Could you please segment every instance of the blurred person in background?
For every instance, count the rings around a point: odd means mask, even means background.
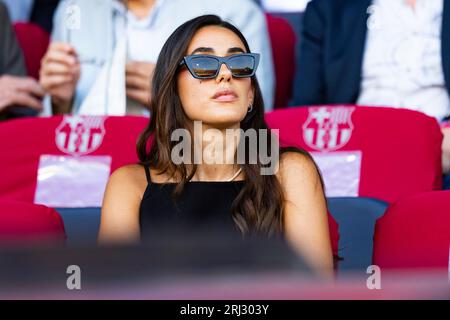
[[[307,152],[294,148],[282,149],[276,144],[276,161],[280,170],[265,174],[261,174],[262,163],[260,158],[252,164],[248,157],[250,153],[260,154],[261,150],[272,150],[273,139],[258,139],[256,145],[240,140],[236,143],[223,142],[219,136],[208,143],[208,129],[214,129],[224,136],[226,130],[262,130],[270,135],[270,131],[264,120],[264,104],[261,91],[255,74],[258,67],[258,54],[252,54],[245,38],[237,28],[213,15],[206,15],[191,20],[179,27],[169,38],[163,48],[157,62],[152,86],[151,117],[149,125],[143,133],[138,143],[139,164],[122,167],[113,173],[108,183],[103,202],[99,240],[101,244],[133,243],[141,241],[161,230],[168,234],[193,230],[210,230],[214,225],[233,233],[238,237],[256,235],[268,237],[281,235],[319,274],[330,276],[333,272],[333,265],[326,204],[321,177],[313,160]],[[190,132],[191,142],[203,145],[200,155],[202,162],[193,164],[191,155],[187,156],[188,161],[177,164],[173,159],[174,143],[169,140],[176,129],[183,129]],[[210,163],[204,160],[205,148],[221,152],[225,150],[227,161]],[[238,143],[243,143],[247,161],[242,164],[237,162]],[[200,132],[193,130],[196,121],[203,123]],[[150,150],[146,148],[152,138]]]
[[[28,22],[33,23],[39,26],[48,33],[51,33],[53,25],[53,16],[57,6],[60,0],[2,0],[6,5],[8,9],[11,19],[13,23],[18,22]]]
[[[298,73],[299,84],[296,88],[296,105],[343,104],[348,103],[362,105],[406,108],[419,111],[436,118],[440,122],[445,122],[450,115],[450,2],[442,0],[313,0],[308,5],[303,18],[303,26]],[[443,150],[443,169],[445,174],[450,171],[450,129],[443,126],[442,131],[444,135]]]
[[[65,113],[102,115],[147,114],[151,98],[150,94],[151,78],[158,55],[165,41],[176,28],[184,22],[194,17],[208,13],[218,14],[223,18],[236,24],[248,38],[252,49],[262,53],[260,67],[258,73],[268,111],[272,108],[274,96],[274,77],[270,42],[264,14],[252,0],[192,0],[187,2],[180,0],[133,0],[125,1],[107,0],[101,1],[72,0],[61,2],[54,17],[54,27],[51,44],[42,62],[40,77],[41,84],[49,94],[50,98],[46,99],[44,115]]]
[[[22,52],[11,24],[6,6],[0,1],[0,119],[7,119],[22,116],[35,115],[42,110],[42,104],[41,100],[44,94],[43,90],[39,84],[35,79],[25,76],[27,74],[23,58]]]

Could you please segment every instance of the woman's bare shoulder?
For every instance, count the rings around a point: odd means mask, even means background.
[[[318,170],[312,157],[308,154],[299,152],[289,151],[290,152],[285,152],[280,155],[280,163],[279,170],[277,175],[280,180],[285,180],[290,178],[305,179],[311,179],[315,180],[318,176]]]
[[[148,184],[144,166],[139,164],[131,164],[119,168],[111,175],[111,179],[128,184],[135,185],[140,187],[144,187]],[[149,171],[150,171],[151,181],[155,183],[160,183],[173,182],[174,180],[166,173],[156,169],[150,168]]]
[[[147,181],[144,166],[137,164],[131,164],[119,168],[114,171],[111,175],[108,184],[111,185],[120,186],[121,189],[126,189],[133,192],[143,193],[147,185]]]
[[[106,188],[103,201],[99,237],[99,241],[102,243],[127,242],[134,242],[138,240],[139,236],[139,207],[147,185],[144,168],[139,165],[128,165],[117,169],[111,175]]]

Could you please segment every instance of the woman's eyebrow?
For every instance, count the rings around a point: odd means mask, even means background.
[[[245,52],[242,48],[238,47],[231,47],[233,48],[229,48],[227,52],[228,53],[245,53]]]
[[[213,53],[214,51],[214,49],[210,47],[200,47],[198,48],[197,48],[190,54],[193,55],[197,53]],[[245,53],[244,49],[243,49],[239,47],[231,47],[233,48],[229,48],[227,51],[228,54],[235,53]]]
[[[196,53],[202,52],[203,53],[209,53],[214,52],[214,49],[209,47],[201,47],[197,48],[190,54],[193,55]]]

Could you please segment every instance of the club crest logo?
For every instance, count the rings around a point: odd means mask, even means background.
[[[354,107],[310,107],[307,121],[303,124],[303,138],[306,144],[313,149],[319,151],[333,151],[341,148],[348,143],[351,137],[353,129],[354,128],[351,119],[352,114],[355,109]]]
[[[102,143],[105,133],[104,122],[106,117],[86,116],[65,116],[60,124],[55,131],[55,141],[58,149],[65,153],[75,156],[79,156],[88,154],[94,152]]]

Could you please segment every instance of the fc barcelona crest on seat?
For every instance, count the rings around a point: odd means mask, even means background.
[[[55,142],[59,150],[65,153],[75,156],[87,155],[95,151],[102,143],[105,133],[105,129],[104,125],[105,117],[89,116],[65,116],[60,124],[55,131]]]
[[[303,126],[303,138],[306,144],[311,148],[318,151],[332,151],[340,149],[347,144],[351,137],[354,126],[351,120],[352,114],[355,108],[342,106],[336,107],[327,106],[323,107],[313,107],[309,108],[309,114],[307,119]]]

